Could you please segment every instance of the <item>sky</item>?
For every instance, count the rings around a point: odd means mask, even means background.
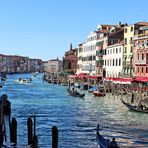
[[[85,42],[89,33],[97,29],[98,24],[117,24],[121,21],[123,23],[132,24],[141,21],[148,21],[148,14],[147,12],[148,0],[125,0],[121,1],[117,0],[0,0],[0,54],[11,55],[15,55],[26,56],[32,58],[37,58],[41,59],[45,61],[57,58],[62,59],[65,52],[69,50],[70,44],[71,42],[74,48],[78,47],[78,44]]]

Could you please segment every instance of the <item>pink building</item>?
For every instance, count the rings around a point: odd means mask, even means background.
[[[134,55],[133,67],[134,67],[133,71],[135,76],[148,76],[148,26],[144,26],[146,27],[141,27],[137,33],[134,37],[133,41],[134,41],[133,49]]]

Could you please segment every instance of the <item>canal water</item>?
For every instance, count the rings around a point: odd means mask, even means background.
[[[114,135],[121,148],[130,147],[138,148],[139,147],[148,148],[148,114],[133,112],[128,110],[121,102],[119,97],[112,96],[111,94],[107,94],[106,96],[101,98],[95,97],[87,93],[84,99],[79,98],[75,97],[69,96],[64,86],[42,82],[42,73],[33,78],[33,74],[25,74],[21,75],[19,74],[15,75],[8,75],[8,78],[5,84],[1,90],[1,94],[7,94],[11,102],[12,108],[12,117],[15,117],[17,121],[18,127],[17,135],[18,139],[18,145],[22,146],[27,144],[27,118],[32,115],[36,114],[37,118],[36,129],[36,134],[38,135],[39,147],[42,148],[51,147],[52,140],[51,133],[52,126],[57,126],[59,130],[59,148],[99,148],[98,144],[96,140],[96,129],[98,122],[100,125],[102,135],[110,140]],[[25,84],[19,83],[18,80],[21,77],[25,78],[32,77],[32,82]]]

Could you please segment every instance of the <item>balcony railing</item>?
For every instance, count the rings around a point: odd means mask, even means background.
[[[125,62],[124,60],[123,65],[125,67],[132,67],[132,62],[128,61]]]
[[[140,65],[147,64],[147,61],[145,60],[136,60],[135,63],[136,65]]]
[[[139,34],[134,36],[133,39],[134,40],[146,37],[148,37],[148,34],[146,33],[144,34]]]

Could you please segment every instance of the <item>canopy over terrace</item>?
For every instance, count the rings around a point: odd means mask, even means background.
[[[131,84],[132,81],[133,83],[133,78],[112,78],[108,77],[110,78],[104,78],[105,81],[112,81],[113,83],[126,84]]]
[[[86,73],[81,73],[77,75],[69,75],[68,78],[75,78],[82,79],[86,78],[87,80],[87,78],[96,80],[102,77],[103,76],[93,75],[89,75]]]
[[[148,77],[137,77],[133,79],[135,80],[133,81],[145,83],[148,82]]]

